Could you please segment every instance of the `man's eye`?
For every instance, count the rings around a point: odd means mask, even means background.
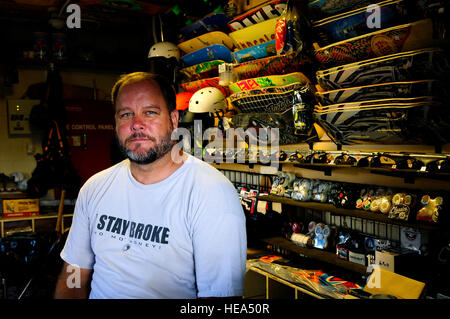
[[[124,118],[129,117],[133,114],[129,112],[126,113],[122,113],[120,116],[120,118]]]
[[[157,113],[154,111],[148,111],[144,112],[148,115],[152,115]]]

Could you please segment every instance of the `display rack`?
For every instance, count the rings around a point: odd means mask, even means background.
[[[348,216],[371,220],[391,224],[399,225],[399,226],[415,228],[425,230],[439,230],[441,229],[440,225],[415,222],[408,222],[401,220],[393,219],[384,214],[367,212],[361,209],[348,209],[336,207],[331,204],[315,202],[307,202],[297,201],[292,199],[279,196],[269,195],[262,195],[257,197],[260,200],[264,200],[270,202],[276,202],[288,205],[307,208],[315,210],[332,212],[333,213],[344,216]]]
[[[36,225],[36,221],[43,220],[50,220],[54,219],[56,223],[57,218],[57,214],[56,213],[54,214],[50,214],[28,217],[24,217],[8,218],[0,217],[0,234],[1,238],[5,237],[5,224],[10,223],[23,222],[23,221],[27,222],[31,222],[31,231],[34,232],[37,230]],[[61,228],[65,230],[64,223],[64,219],[67,218],[72,218],[74,214],[63,214],[63,218],[61,220]]]

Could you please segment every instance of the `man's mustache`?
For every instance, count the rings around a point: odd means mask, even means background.
[[[133,134],[127,138],[126,137],[125,143],[126,143],[133,140],[133,139],[140,138],[144,138],[150,140],[154,142],[156,142],[156,139],[154,137],[146,135],[142,133],[135,133]]]

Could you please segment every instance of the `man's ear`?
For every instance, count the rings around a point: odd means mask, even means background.
[[[172,124],[174,129],[178,128],[179,115],[179,111],[175,109],[175,110],[172,111],[170,115],[171,117]]]

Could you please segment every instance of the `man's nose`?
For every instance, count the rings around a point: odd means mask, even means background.
[[[141,130],[145,127],[145,123],[143,119],[139,116],[138,115],[134,116],[132,124],[132,129],[135,130]]]

